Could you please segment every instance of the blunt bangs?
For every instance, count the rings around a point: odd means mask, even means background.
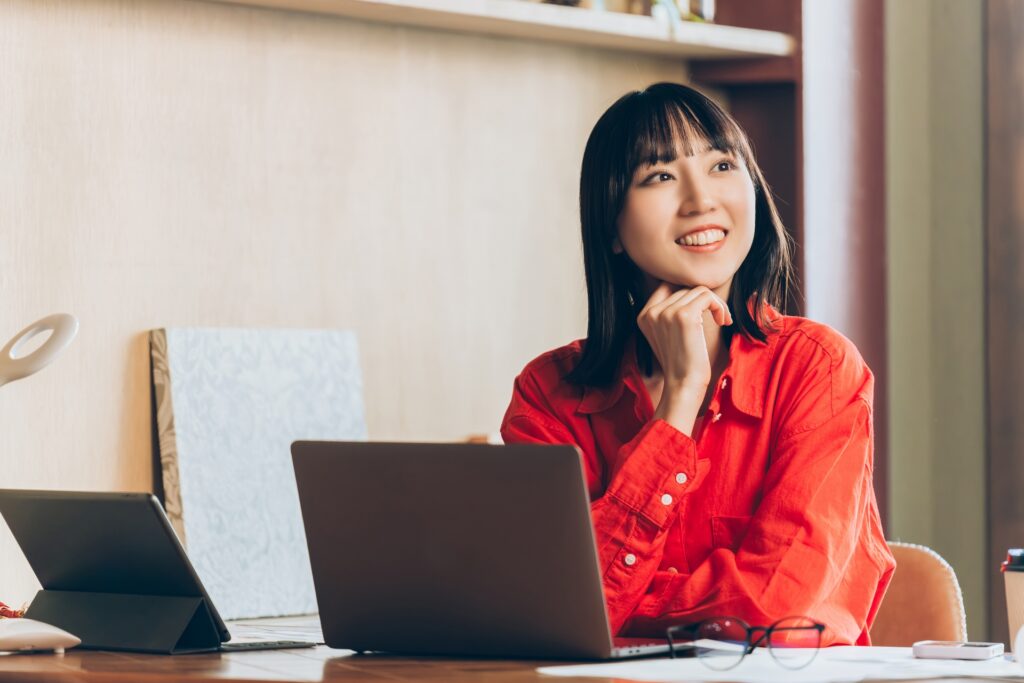
[[[713,102],[698,94],[704,100],[698,108],[675,88],[669,90],[654,85],[636,96],[622,140],[627,177],[631,178],[638,168],[675,161],[680,151],[688,157],[711,149],[739,156],[748,166],[750,161],[749,148],[745,136],[732,119]]]

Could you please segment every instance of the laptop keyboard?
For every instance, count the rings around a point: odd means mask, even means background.
[[[221,644],[219,650],[223,652],[232,652],[252,650],[307,648],[315,647],[317,643],[310,641],[291,641],[287,640],[271,641],[263,640],[243,641],[235,642],[234,637],[231,642]]]
[[[307,647],[324,643],[318,614],[310,616],[251,619],[226,622],[232,637],[228,643],[222,644],[221,650],[272,649],[284,649],[294,647]]]

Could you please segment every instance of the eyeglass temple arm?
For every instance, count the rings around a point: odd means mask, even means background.
[[[748,633],[748,645],[744,655],[750,654],[768,637],[771,631],[771,627],[750,627]],[[756,638],[754,637],[757,632],[762,632],[761,635]]]
[[[668,642],[670,658],[676,658],[676,654],[675,650],[677,645],[673,638],[674,632],[685,633],[689,631],[692,635],[696,635],[696,625],[690,625],[670,627],[666,630],[666,637]]]

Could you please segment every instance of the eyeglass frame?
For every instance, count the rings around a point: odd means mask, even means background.
[[[666,630],[670,658],[675,659],[677,646],[672,637],[674,632],[682,632],[690,629],[697,635],[696,631],[701,625],[712,621],[729,619],[744,627],[747,633],[746,638],[746,645],[742,653],[733,665],[723,670],[727,670],[736,666],[749,654],[772,634],[781,622],[791,619],[805,619],[811,624],[800,628],[788,627],[778,630],[814,630],[818,632],[818,644],[815,649],[820,650],[821,637],[827,626],[808,617],[795,615],[781,618],[769,626],[750,626],[744,620],[737,617],[727,616],[711,617],[694,623],[669,626]],[[798,670],[808,665],[813,659],[813,657],[804,664],[791,670]],[[758,632],[764,632],[755,640],[752,636]],[[770,640],[767,648],[772,651]],[[778,660],[773,654],[773,658],[779,664]]]

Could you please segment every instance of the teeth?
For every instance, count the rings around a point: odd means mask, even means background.
[[[689,246],[700,246],[715,243],[725,238],[725,231],[717,229],[711,229],[696,233],[689,234],[676,241]]]

